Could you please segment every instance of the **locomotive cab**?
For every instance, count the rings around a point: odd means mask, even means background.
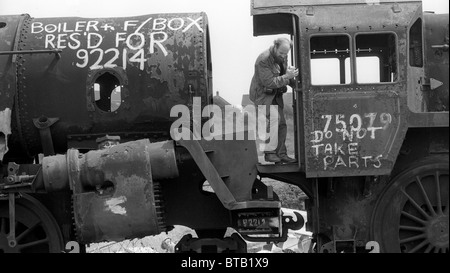
[[[293,98],[296,156],[300,159],[297,167],[287,166],[258,166],[261,175],[298,186],[308,195],[308,229],[316,233],[317,252],[363,251],[366,243],[372,241],[378,243],[382,252],[448,251],[448,242],[445,238],[448,229],[444,228],[442,236],[423,227],[439,221],[444,227],[448,218],[448,194],[442,191],[448,187],[448,147],[448,15],[423,14],[421,1],[333,1],[297,1],[285,0],[275,1],[253,0],[251,8],[254,26],[254,36],[273,34],[289,34],[294,44],[292,57],[293,65],[299,68],[300,74],[292,94]],[[440,242],[436,244],[422,237],[438,236]],[[413,175],[412,166],[422,166],[423,172]],[[397,212],[390,206],[396,197],[399,203]],[[418,212],[425,220],[421,222],[414,218]],[[400,190],[394,183],[402,183]],[[428,209],[420,209],[424,204]]]

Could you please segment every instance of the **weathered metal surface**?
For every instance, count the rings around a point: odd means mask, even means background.
[[[6,108],[1,111],[0,112],[0,161],[2,161],[4,156],[8,151],[8,137],[11,133],[11,110],[10,108]]]
[[[252,0],[252,7],[258,9],[270,8],[279,7],[305,6],[310,6],[333,5],[358,5],[356,4],[365,5],[393,4],[404,2],[421,2],[421,0],[402,0],[398,1],[388,0],[346,0],[332,1],[331,4],[329,0],[283,0],[279,1],[265,0]]]
[[[449,114],[446,110],[446,112],[433,112],[415,113],[411,112],[408,116],[408,127],[411,128],[416,128],[439,127],[449,127]]]
[[[401,11],[395,13],[390,5],[322,6],[314,8],[314,15],[299,14],[301,36],[300,43],[301,62],[304,116],[305,125],[304,136],[305,141],[306,173],[307,177],[326,177],[380,175],[385,175],[391,172],[407,128],[406,117],[408,113],[406,106],[407,72],[405,68],[407,65],[406,28],[399,27],[410,25],[421,3],[400,3]],[[396,34],[396,53],[393,57],[396,61],[397,77],[395,81],[387,83],[359,84],[354,78],[356,74],[353,68],[352,82],[339,85],[313,85],[311,78],[309,43],[312,35],[327,35],[343,32],[349,33],[350,53],[349,57],[356,54],[352,44],[357,34],[385,31]],[[323,16],[327,13],[337,14],[332,17]],[[369,13],[374,15],[367,17]]]
[[[425,76],[430,82],[429,89],[425,89],[424,95],[427,108],[427,112],[434,112],[449,111],[449,28],[449,14],[442,14],[424,13],[424,44],[425,66]],[[437,86],[432,85],[433,81],[440,82],[435,85]]]
[[[253,184],[257,175],[256,163],[257,165],[257,153],[254,141],[240,140],[227,141],[225,136],[223,140],[216,140],[208,141],[204,140],[200,141],[202,148],[207,154],[211,162],[217,171],[219,176],[223,178],[226,185],[237,201],[247,201],[251,200]],[[237,139],[237,135],[233,135],[233,139]]]
[[[203,140],[199,141],[195,140],[187,140],[179,139],[178,144],[183,147],[186,148],[200,170],[225,208],[229,210],[236,210],[254,208],[279,208],[281,205],[279,201],[259,200],[251,200],[251,192],[256,175],[256,149],[253,141],[237,140],[232,141],[228,140],[215,140],[209,141]],[[234,158],[232,163],[229,158]]]
[[[42,151],[39,132],[33,125],[32,120],[44,116],[61,119],[51,127],[56,153],[63,153],[67,148],[67,135],[94,135],[109,134],[124,135],[125,132],[139,134],[154,131],[166,132],[167,140],[170,126],[175,119],[170,117],[171,107],[178,104],[188,105],[192,103],[192,96],[202,97],[202,106],[213,102],[209,76],[211,67],[208,52],[209,48],[207,15],[203,13],[183,13],[181,14],[152,14],[143,16],[116,18],[27,18],[20,30],[20,38],[17,49],[28,53],[34,50],[61,50],[59,55],[49,53],[19,54],[0,56],[1,60],[16,57],[21,68],[18,72],[18,102],[16,106],[18,114],[17,127],[20,135],[13,136],[24,144],[23,152],[34,154]]]
[[[82,155],[75,150],[70,150],[68,154],[69,166],[69,176],[74,198],[75,225],[80,242],[87,243],[108,240],[117,240],[140,237],[157,234],[162,231],[162,216],[159,212],[161,204],[157,201],[159,197],[155,195],[148,140],[142,140],[117,145],[103,150],[92,151]]]
[[[254,7],[251,11],[252,15],[269,14],[277,12],[290,13],[294,14],[302,18],[302,24],[299,25],[300,29],[317,29],[320,27],[322,31],[326,31],[332,28],[337,29],[341,29],[345,27],[349,29],[365,27],[371,26],[374,29],[383,29],[382,26],[396,25],[401,26],[409,26],[409,17],[411,17],[421,5],[421,1],[377,1],[380,5],[373,5],[365,1],[334,1],[330,3],[330,1],[299,1],[291,0],[281,1],[254,0]],[[366,15],[371,13],[371,17]],[[256,3],[261,2],[261,4]]]
[[[67,155],[58,155],[54,156],[48,156],[43,158],[42,162],[43,182],[46,192],[50,192],[66,190],[70,189],[68,168],[67,159]]]
[[[16,91],[17,84],[16,83],[16,69],[15,56],[9,55],[0,56],[0,161],[3,160],[4,155],[8,152],[8,138],[12,131],[11,126],[12,112]],[[20,29],[24,16],[0,16],[0,51],[14,51],[17,47],[18,32]]]
[[[152,173],[152,178],[157,181],[170,179],[178,177],[179,175],[174,145],[174,141],[166,141],[162,142],[157,142],[149,144],[147,148],[150,154],[150,158]]]
[[[33,122],[36,128],[39,129],[41,142],[43,153],[46,156],[55,154],[54,151],[53,141],[52,139],[50,127],[60,119],[56,118],[49,118],[42,116],[42,117],[35,119],[33,119]]]
[[[215,193],[203,191],[203,186],[205,179],[195,162],[191,160],[184,160],[183,167],[179,169],[180,177],[172,180],[162,182],[161,187],[163,194],[165,217],[165,221],[167,225],[180,225],[187,226],[195,230],[216,229],[220,229],[231,225],[229,210],[224,207]],[[182,149],[180,146],[176,149]]]
[[[396,92],[383,92],[379,91],[375,93],[366,92],[338,93],[328,93],[317,94],[311,99],[306,115],[308,119],[306,123],[309,131],[305,131],[307,176],[336,176],[388,174],[394,165],[396,155],[401,143],[397,139],[401,133],[402,122],[401,117],[401,102]]]
[[[152,179],[160,181],[175,178],[179,176],[174,144],[174,141],[169,141],[150,143],[147,144],[148,140],[142,140],[142,143],[145,143],[140,146],[149,155],[152,175]],[[74,154],[80,153],[70,149],[67,155],[44,156],[42,160],[43,178],[46,192],[49,192],[67,190],[71,187],[69,180],[68,167],[69,164],[81,164],[76,162]],[[102,187],[104,181],[96,179],[84,179],[80,178],[80,182],[83,187]],[[101,147],[102,150],[107,149],[119,144],[120,143],[113,144],[115,145]],[[102,138],[106,141],[114,140],[114,137],[108,137]],[[133,145],[133,142],[128,142],[120,145],[120,147],[128,145]],[[97,154],[102,154],[106,152],[99,150],[98,149]],[[93,160],[93,165],[97,160]],[[78,156],[82,158],[83,154]],[[128,153],[128,149],[124,153]],[[122,160],[120,157],[118,160]]]
[[[205,178],[209,183],[219,199],[223,205],[227,209],[231,209],[236,206],[237,201],[230,190],[225,184],[222,178],[219,174],[217,170],[208,157],[198,141],[194,140],[184,140],[182,139],[178,141],[179,145],[187,149],[190,154],[194,160],[196,164],[202,172]]]
[[[82,154],[78,150],[70,149],[65,155],[47,156],[42,159],[42,184],[38,187],[48,193],[72,191],[73,195],[73,209],[76,231],[79,241],[84,243],[140,237],[157,234],[166,228],[161,186],[158,181],[177,178],[179,174],[175,153],[173,141],[150,143],[148,139],[112,145],[101,149]],[[112,136],[104,139],[114,139]]]
[[[428,27],[424,30],[427,39],[439,44],[431,48],[427,45],[428,59],[430,54],[435,54],[426,67],[412,67],[409,59],[411,48],[411,26],[422,19],[422,1],[338,1],[331,3],[327,1],[277,1],[253,0],[251,13],[255,17],[254,22],[255,36],[276,31],[295,35],[299,48],[297,52],[301,71],[300,107],[298,112],[303,113],[304,131],[298,141],[306,143],[300,148],[300,152],[305,154],[306,177],[320,177],[386,175],[391,173],[403,140],[409,127],[448,127],[448,112],[428,113],[434,111],[443,111],[448,105],[448,51],[448,27],[442,18],[429,19]],[[318,58],[348,58],[355,63],[355,57],[368,56],[361,53],[357,40],[359,35],[378,34],[384,33],[395,37],[395,54],[391,57],[394,61],[395,80],[371,84],[359,84],[356,78],[357,64],[350,64],[351,82],[335,85],[313,85],[311,63],[313,46],[312,37],[348,34],[347,56],[341,56],[319,52],[324,56]],[[292,33],[296,28],[295,23],[289,24],[289,16],[297,20],[298,32]],[[426,91],[424,83],[434,88]],[[341,73],[341,83],[347,76]],[[427,76],[424,80],[424,70],[428,70]],[[435,20],[441,20],[440,28]],[[323,47],[328,51],[337,49]],[[341,71],[344,64],[341,60]]]

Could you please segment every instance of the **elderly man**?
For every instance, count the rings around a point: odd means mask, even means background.
[[[266,114],[263,118],[267,119],[270,128],[269,130],[270,142],[266,141],[264,149],[264,158],[266,162],[285,163],[295,163],[296,159],[291,158],[287,155],[287,151],[285,143],[287,132],[287,127],[283,109],[284,105],[283,100],[283,95],[287,90],[287,85],[293,84],[293,80],[298,74],[298,69],[287,67],[287,56],[292,47],[292,43],[289,39],[283,38],[277,38],[271,47],[260,54],[255,63],[255,71],[250,88],[250,100],[257,106],[262,105],[266,106]],[[278,117],[275,115],[270,115],[269,109],[272,104],[278,107]],[[275,127],[278,122],[278,128]]]

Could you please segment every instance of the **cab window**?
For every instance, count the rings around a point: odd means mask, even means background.
[[[356,45],[355,49],[356,53],[356,82],[365,84],[368,83],[386,83],[395,82],[398,80],[396,36],[392,33],[385,33],[381,34],[360,34],[356,35]]]
[[[325,36],[313,36],[310,40],[310,51],[311,85],[332,85],[349,84],[351,81],[351,67],[348,60],[350,57],[350,38],[346,35],[329,35]]]

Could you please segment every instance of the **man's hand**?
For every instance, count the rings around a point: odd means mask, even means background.
[[[294,67],[288,67],[285,75],[287,79],[291,79],[296,77],[297,75],[298,77],[299,70]]]

